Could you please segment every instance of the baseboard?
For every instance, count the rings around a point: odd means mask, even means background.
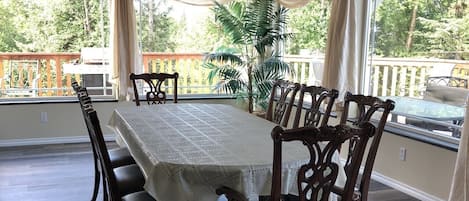
[[[429,194],[406,184],[399,181],[386,176],[374,171],[373,172],[371,178],[379,182],[397,190],[409,195],[415,198],[420,200],[431,201],[444,201],[444,200],[437,197]]]
[[[36,145],[55,144],[78,143],[80,143],[89,142],[90,140],[88,136],[71,136],[69,137],[63,137],[41,138],[34,138],[22,139],[18,139],[0,140],[0,147],[5,147],[24,146]],[[103,136],[106,141],[114,141],[115,139],[115,134],[107,134]]]

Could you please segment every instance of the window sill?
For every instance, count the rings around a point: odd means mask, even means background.
[[[389,133],[404,137],[425,143],[437,146],[451,151],[457,152],[459,145],[459,139],[452,138],[441,136],[433,132],[429,131],[422,130],[401,125],[394,123],[388,122],[384,130]]]
[[[74,96],[67,97],[58,97],[36,98],[20,98],[4,99],[0,100],[0,105],[9,105],[32,104],[45,104],[68,103],[77,103],[78,99]],[[177,100],[193,100],[214,99],[235,99],[235,97],[228,95],[222,94],[224,95],[210,94],[192,94],[188,95],[180,95]],[[109,96],[105,97],[101,96],[91,96],[93,102],[118,102],[118,100],[113,97]],[[168,100],[173,100],[170,96]],[[144,99],[140,100],[143,101]]]

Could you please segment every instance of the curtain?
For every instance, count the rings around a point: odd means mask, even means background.
[[[457,155],[456,161],[451,188],[450,190],[449,201],[465,201],[469,200],[469,161],[468,157],[469,135],[469,98],[466,101],[466,112],[464,121],[463,125],[463,129],[459,143],[459,147]]]
[[[333,88],[340,91],[339,99],[343,99],[345,92],[349,91],[352,93],[358,93],[360,89],[360,82],[363,76],[366,54],[366,42],[367,36],[366,27],[368,7],[367,1],[355,0],[334,0],[332,3],[331,15],[329,23],[328,35],[322,85],[328,88]]]
[[[141,73],[139,68],[142,64],[142,60],[140,51],[138,47],[135,12],[133,5],[133,0],[111,0],[111,7],[110,38],[110,47],[112,52],[111,57],[110,64],[112,67],[112,83],[117,87],[117,91],[116,95],[119,100],[123,100],[127,98],[129,93],[128,92],[132,93],[131,86],[129,78],[129,74],[133,72],[136,73]]]

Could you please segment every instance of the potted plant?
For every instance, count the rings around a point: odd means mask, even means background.
[[[214,52],[206,55],[203,64],[205,68],[211,69],[208,78],[211,83],[216,78],[218,78],[216,89],[233,94],[238,98],[247,102],[249,112],[252,113],[255,108],[265,110],[268,103],[268,98],[274,82],[278,79],[283,79],[286,73],[294,74],[288,64],[282,61],[278,54],[277,47],[284,41],[293,35],[289,33],[284,33],[287,16],[287,9],[278,5],[274,0],[253,0],[248,2],[243,1],[241,2],[235,1],[230,3],[226,6],[218,3],[212,9],[215,15],[215,21],[220,25],[224,32],[230,39],[235,48],[229,48],[223,47],[218,49]]]

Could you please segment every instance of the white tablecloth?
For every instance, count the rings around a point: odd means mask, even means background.
[[[257,200],[259,195],[269,195],[271,184],[271,172],[273,156],[273,144],[270,134],[275,124],[228,105],[214,104],[166,104],[135,107],[137,106],[117,108],[112,115],[109,124],[122,138],[146,176],[145,188],[157,201],[183,201],[216,200],[215,189],[223,185],[233,188],[243,193],[251,200]],[[297,194],[296,175],[298,167],[309,159],[306,147],[298,142],[284,143],[283,156],[282,194]],[[345,184],[345,175],[342,170],[339,174],[338,184]],[[339,160],[338,154],[335,160]]]

